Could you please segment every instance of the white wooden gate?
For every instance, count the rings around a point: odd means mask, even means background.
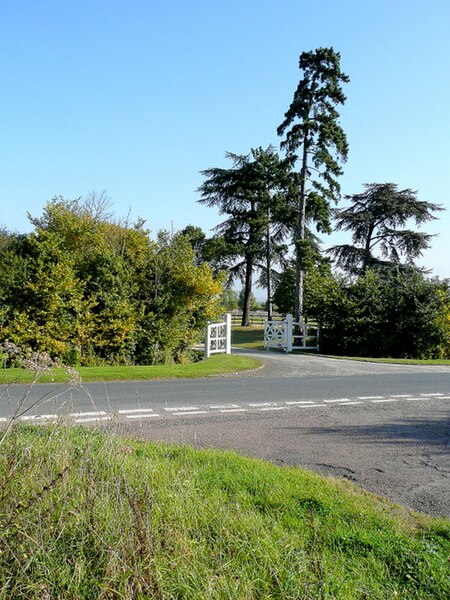
[[[273,348],[278,349],[282,349],[286,352],[291,352],[298,349],[305,350],[319,350],[319,330],[317,325],[313,325],[302,322],[293,322],[293,315],[287,314],[284,320],[274,320],[265,322],[264,337],[264,348],[268,350]]]
[[[211,354],[218,353],[222,353],[231,354],[231,314],[227,313],[225,316],[225,321],[208,324],[205,342],[205,357],[208,358]]]

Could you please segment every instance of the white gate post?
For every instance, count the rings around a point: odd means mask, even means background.
[[[211,326],[209,323],[207,326],[205,344],[205,357],[208,358],[210,357],[210,338]]]
[[[225,329],[226,349],[226,354],[231,354],[231,313],[226,313],[225,318]]]
[[[291,314],[287,314],[285,320],[285,324],[286,328],[285,333],[286,338],[285,339],[285,344],[286,352],[290,353],[291,351],[292,353],[293,339],[293,317]]]

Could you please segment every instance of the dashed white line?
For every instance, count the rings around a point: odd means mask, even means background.
[[[350,399],[348,398],[339,398],[341,399],[324,400],[325,403],[339,403],[350,402]]]
[[[343,406],[356,405],[363,404],[363,402],[361,401],[349,401],[345,402],[337,403],[338,406]]]
[[[71,413],[69,416],[73,418],[84,417],[91,417],[102,416],[107,414],[106,411],[89,411],[91,412],[87,412]]]
[[[154,413],[142,413],[140,414],[129,414],[125,415],[127,419],[131,419],[129,420],[135,419],[154,418],[158,417],[161,415]]]
[[[198,411],[198,407],[196,406],[187,406],[183,407],[168,407],[163,409],[168,412],[173,412],[171,413],[175,414],[177,413],[173,411],[181,412]]]
[[[253,408],[257,408],[273,406],[277,406],[277,404],[272,402],[265,402],[261,403],[248,403],[248,407],[249,406]]]
[[[221,405],[210,405],[209,408],[213,410],[220,410],[231,409],[235,409],[239,408],[239,405],[235,404],[225,404]]]
[[[117,412],[120,414],[125,414],[144,413],[153,413],[155,409],[147,408],[139,408],[135,409],[128,409],[118,410]]]
[[[390,397],[393,398],[399,398],[397,399],[405,398],[409,398],[413,395],[409,394],[391,394]]]
[[[290,406],[310,404],[314,404],[314,401],[310,400],[306,401],[287,401],[283,404]]]
[[[259,410],[264,411],[274,411],[285,410],[289,408],[290,407],[284,406],[272,406],[270,407],[264,407]]]
[[[439,397],[444,395],[441,393],[421,393],[420,396],[431,397]]]
[[[390,398],[386,399],[374,400],[370,401],[373,403],[383,403],[396,402],[400,401],[400,398]]]
[[[228,409],[220,409],[219,412],[222,413],[232,413],[243,412],[247,412],[247,409],[243,408],[230,408]]]
[[[22,421],[32,421],[30,422],[37,421],[55,420],[58,418],[56,414],[49,414],[47,415],[28,415],[20,417],[21,422]]]
[[[191,410],[187,411],[188,410],[181,412],[172,412],[171,414],[175,416],[187,416],[191,415],[208,414],[208,411],[195,410]]]
[[[410,397],[405,399],[408,401],[423,401],[427,400],[427,398],[421,397]]]
[[[99,421],[106,421],[111,419],[111,416],[101,416],[97,417],[79,418],[75,419],[76,424],[77,423],[97,422]]]
[[[361,400],[367,400],[378,399],[382,399],[385,397],[383,396],[359,396],[358,399]]]

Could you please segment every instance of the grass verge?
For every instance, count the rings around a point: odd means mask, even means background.
[[[37,599],[47,598],[82,599],[180,598],[187,599],[375,599],[398,598],[438,600],[449,598],[448,559],[450,522],[409,511],[366,492],[346,481],[327,478],[299,469],[277,467],[261,461],[243,458],[233,453],[139,442],[95,431],[58,425],[49,428],[15,427],[7,439],[0,456],[0,599]]]
[[[101,381],[140,380],[182,378],[198,378],[238,372],[255,368],[261,365],[259,361],[251,357],[239,355],[216,354],[207,359],[194,363],[175,365],[133,366],[78,367],[77,370],[84,382]],[[33,379],[35,373],[19,368],[3,369],[0,373],[0,384],[21,383],[30,383]],[[55,382],[65,382],[69,377],[63,368],[54,368],[50,375],[42,375],[38,381],[42,383]]]

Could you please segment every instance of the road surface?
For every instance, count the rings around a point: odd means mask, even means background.
[[[165,442],[189,443],[199,447],[231,448],[250,456],[260,457],[281,465],[296,465],[347,478],[374,492],[415,509],[433,514],[450,516],[449,408],[450,404],[450,367],[395,365],[338,360],[315,356],[253,353],[264,361],[264,367],[247,374],[197,380],[98,383],[68,390],[56,385],[42,385],[33,391],[24,406],[41,399],[33,409],[22,416],[26,421],[44,423],[62,416],[72,422],[110,427],[125,434]],[[17,405],[26,386],[12,386],[0,402],[0,420],[6,420]]]

